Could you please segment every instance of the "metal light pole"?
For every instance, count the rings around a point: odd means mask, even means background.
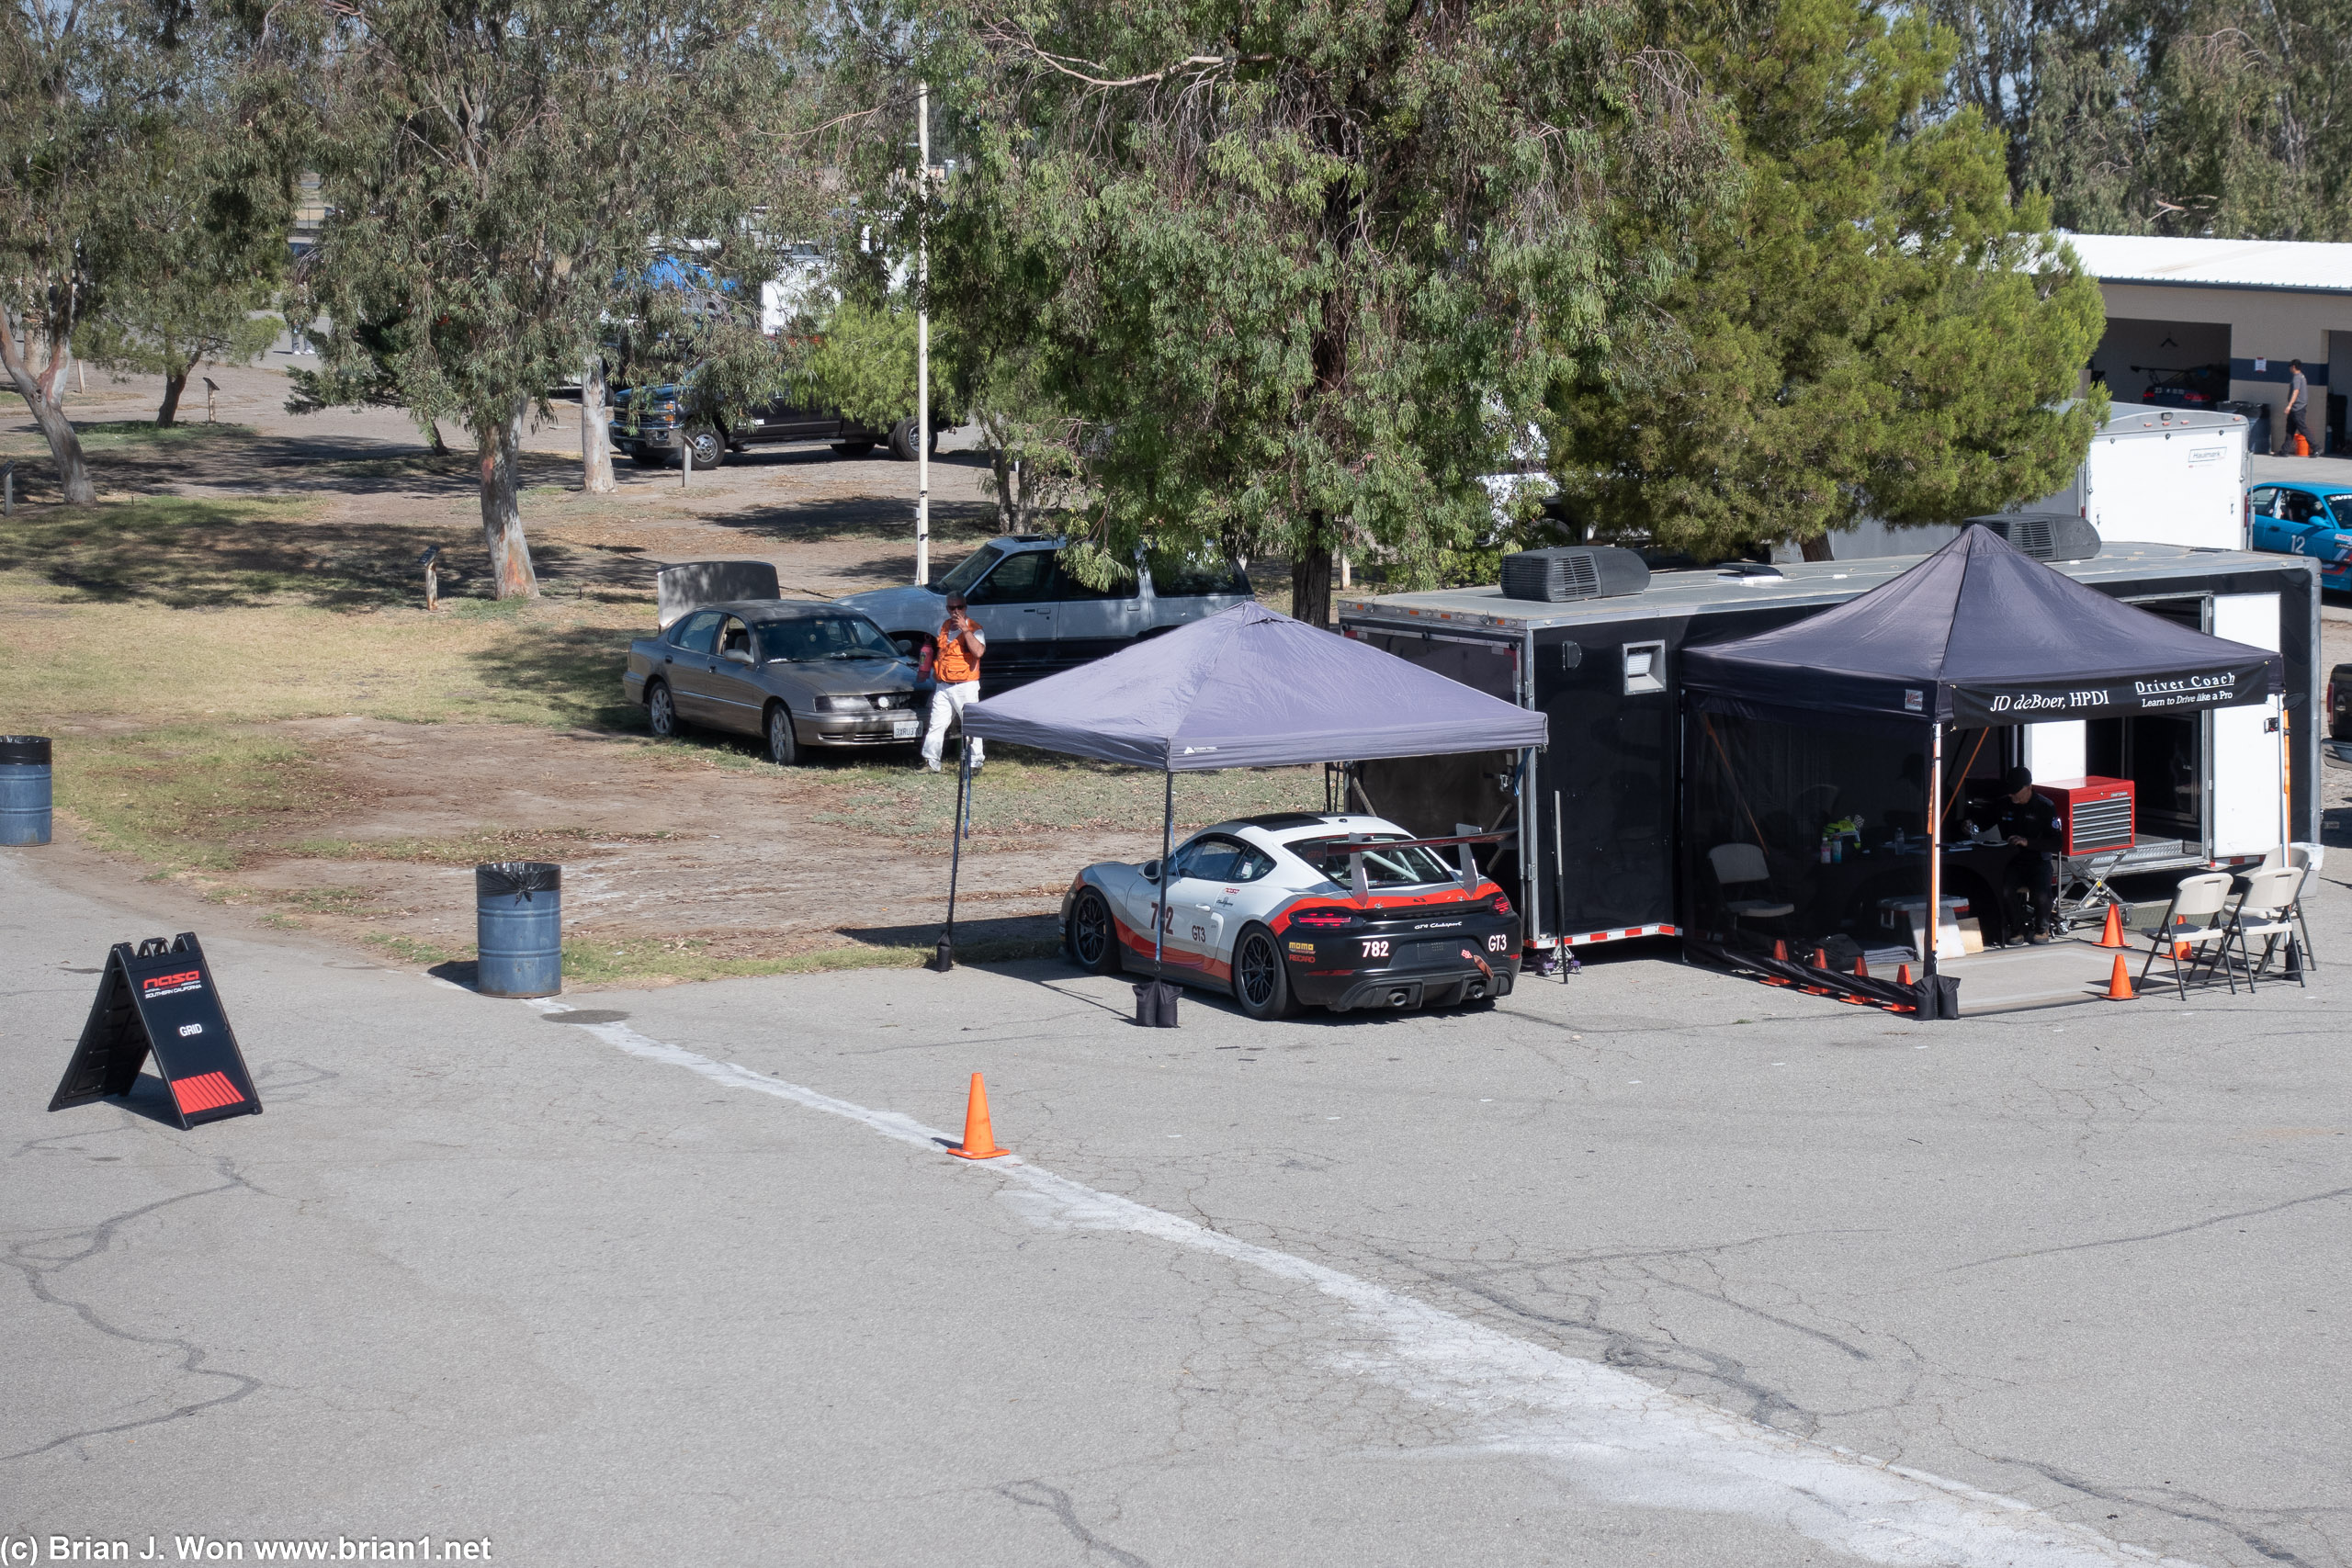
[[[929,574],[929,480],[928,430],[930,412],[928,376],[929,358],[927,229],[930,173],[930,143],[928,119],[928,81],[918,83],[919,148],[918,340],[918,405],[914,435],[918,470],[918,490],[914,582],[925,586]]]

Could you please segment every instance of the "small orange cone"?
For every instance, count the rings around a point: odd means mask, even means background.
[[[2108,908],[2106,919],[2102,936],[2097,945],[2108,949],[2123,949],[2126,944],[2123,932],[2121,908],[2120,905],[2110,904]]]
[[[1830,967],[1828,956],[1825,948],[1815,947],[1812,963],[1814,967],[1826,969]]]
[[[1910,965],[1906,963],[1899,964],[1897,981],[1899,985],[1908,987],[1915,984]]]
[[[2114,957],[2109,986],[2105,999],[2137,999],[2128,970],[2124,955],[2119,952]]]
[[[1866,956],[1858,956],[1854,969],[1853,974],[1856,978],[1866,979],[1870,977],[1867,966]]]
[[[1774,961],[1785,963],[1789,961],[1787,944],[1784,939],[1775,939],[1773,955]]]
[[[1012,1152],[995,1145],[982,1075],[975,1071],[970,1081],[964,1140],[961,1145],[951,1146],[945,1151],[958,1157],[978,1160],[1004,1156]]]

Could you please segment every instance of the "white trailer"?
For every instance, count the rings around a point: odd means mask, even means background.
[[[2118,402],[2111,405],[2108,420],[2094,438],[2071,486],[2024,511],[2069,513],[2089,520],[2103,541],[2124,541],[2233,550],[2248,548],[2244,495],[2250,474],[2249,423],[2243,415]]]

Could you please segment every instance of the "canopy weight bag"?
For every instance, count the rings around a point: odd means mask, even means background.
[[[1181,987],[1163,980],[1153,980],[1135,985],[1134,989],[1136,1001],[1136,1023],[1148,1028],[1179,1028],[1178,1010]]]
[[[0,736],[0,846],[30,846],[49,844],[51,837],[51,739],[40,736]]]
[[[188,931],[168,941],[153,937],[138,944],[119,943],[111,948],[89,1018],[49,1108],[52,1111],[129,1094],[150,1054],[169,1089],[178,1125],[184,1130],[228,1117],[261,1113],[262,1108],[197,937]]]
[[[537,998],[556,995],[560,991],[561,935],[560,916],[560,866],[550,863],[489,863],[476,867],[478,954],[476,988],[482,995],[504,998]]]

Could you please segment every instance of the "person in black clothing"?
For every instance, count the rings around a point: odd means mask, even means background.
[[[2005,894],[2021,887],[2030,900],[2032,914],[2028,941],[2035,945],[2047,942],[2055,886],[2055,860],[2064,850],[2064,822],[2052,803],[2033,792],[2030,771],[2021,766],[2009,769],[2003,778],[2004,795],[1973,803],[1968,811],[1971,822],[1981,829],[1996,829],[2007,843],[2021,852],[2012,858],[2005,880]]]

